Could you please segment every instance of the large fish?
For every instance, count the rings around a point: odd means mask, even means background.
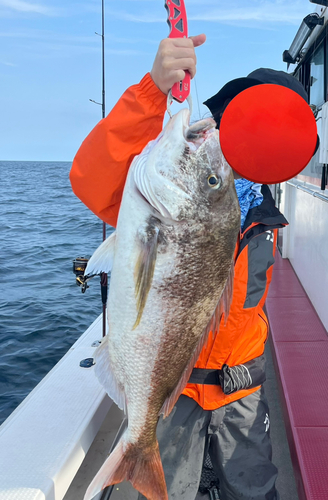
[[[228,314],[233,275],[233,256],[240,225],[240,212],[232,171],[222,155],[214,119],[205,119],[189,126],[189,110],[184,109],[172,118],[157,139],[148,144],[142,153],[134,159],[127,177],[116,230],[96,251],[89,262],[86,273],[111,272],[108,306],[109,332],[95,354],[96,374],[110,396],[128,414],[128,427],[114,450],[107,459],[87,490],[85,500],[89,500],[106,486],[127,480],[149,500],[167,500],[168,496],[156,435],[156,427],[160,413],[169,414],[186,384],[193,367],[210,331],[215,331],[222,313]]]

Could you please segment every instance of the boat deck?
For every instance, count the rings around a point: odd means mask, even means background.
[[[282,500],[299,500],[296,487],[286,434],[285,426],[280,401],[278,386],[269,343],[268,342],[266,347],[267,363],[267,380],[265,383],[265,389],[270,408],[271,434],[273,445],[273,460],[279,471],[277,486]],[[123,414],[114,404],[110,409],[108,414],[96,438],[63,500],[71,500],[82,499],[86,488],[93,478],[108,455],[108,451],[120,426]],[[115,485],[110,496],[98,495],[98,500],[137,500],[138,494],[129,483],[123,483]],[[199,493],[196,500],[208,500],[210,495],[203,495]]]

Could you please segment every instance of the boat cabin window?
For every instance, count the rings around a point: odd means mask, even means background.
[[[324,46],[323,44],[317,49],[313,55],[310,60],[310,104],[313,104],[317,106],[321,106],[325,101],[325,87],[324,82],[325,78],[324,67]]]

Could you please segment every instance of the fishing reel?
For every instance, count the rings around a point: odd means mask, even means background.
[[[97,274],[91,275],[84,275],[89,259],[90,258],[84,257],[78,257],[73,260],[73,271],[76,276],[76,284],[81,287],[81,292],[84,294],[88,287],[89,289],[88,281],[89,281]]]

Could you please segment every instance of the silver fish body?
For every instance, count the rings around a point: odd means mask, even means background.
[[[96,374],[110,396],[128,414],[128,428],[116,448],[107,460],[88,489],[85,499],[89,500],[104,487],[127,479],[150,500],[167,500],[167,493],[156,437],[156,426],[160,413],[169,414],[187,382],[194,364],[210,330],[214,330],[224,309],[227,315],[228,299],[223,309],[220,304],[227,281],[231,289],[232,263],[236,241],[240,226],[240,212],[232,172],[221,152],[218,133],[211,118],[189,126],[189,110],[181,110],[168,124],[158,139],[149,144],[131,165],[124,190],[116,232],[95,253],[88,265],[87,273],[111,270],[108,310],[109,333],[96,353]]]

